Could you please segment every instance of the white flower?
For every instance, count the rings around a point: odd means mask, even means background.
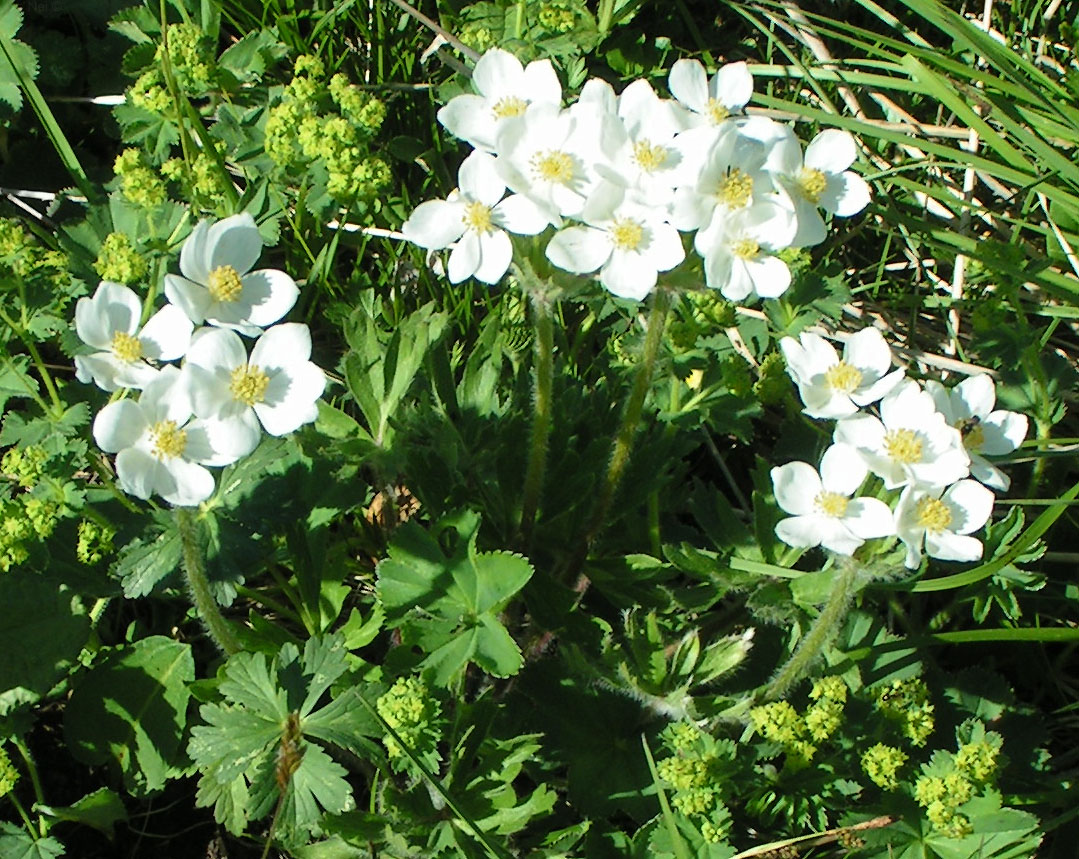
[[[904,374],[902,368],[888,373],[891,363],[891,350],[877,328],[867,327],[848,338],[841,360],[832,345],[819,335],[803,332],[797,341],[790,337],[783,338],[779,344],[787,364],[788,372],[797,385],[808,416],[816,418],[839,418],[853,415],[858,409],[879,399],[899,384]]]
[[[437,118],[447,130],[481,150],[494,151],[499,131],[506,123],[524,115],[530,105],[548,104],[558,107],[561,101],[561,86],[550,60],[545,59],[532,62],[525,68],[516,57],[503,49],[491,48],[478,60],[472,74],[472,84],[478,95],[464,94],[456,96],[438,111]]]
[[[554,226],[561,226],[561,217],[579,217],[586,199],[599,182],[591,165],[599,158],[599,142],[594,134],[582,133],[582,124],[568,111],[562,111],[551,105],[540,105],[527,113],[519,122],[507,125],[499,137],[499,154],[495,167],[511,189],[534,200],[547,212]],[[594,132],[595,128],[587,126],[586,131]]]
[[[547,245],[546,257],[558,267],[574,273],[585,273],[600,269],[600,283],[616,296],[641,300],[655,288],[658,272],[670,270],[683,261],[684,251],[677,230],[663,219],[663,213],[652,206],[646,205],[617,185],[603,183],[591,197],[582,212],[582,218],[589,226],[567,228],[557,233]]]
[[[477,149],[464,160],[458,174],[459,188],[454,190],[446,200],[431,200],[420,204],[402,226],[402,232],[409,241],[428,249],[443,249],[455,243],[448,262],[448,277],[453,284],[472,276],[487,284],[497,283],[506,272],[512,259],[512,243],[506,231],[527,235],[541,233],[551,221],[551,214],[523,195],[517,194],[502,199],[507,186],[495,167],[495,157]]]
[[[945,491],[911,486],[903,491],[895,512],[897,534],[907,548],[905,565],[912,569],[920,565],[923,541],[927,555],[936,559],[958,561],[977,561],[983,556],[983,546],[979,540],[968,535],[982,527],[988,520],[994,501],[993,493],[974,480],[964,479],[951,486]]]
[[[215,222],[202,221],[194,228],[182,247],[180,261],[181,276],[169,274],[165,276],[165,294],[171,303],[181,308],[195,324],[209,324],[238,331],[247,336],[257,336],[264,327],[276,322],[293,307],[299,293],[296,282],[286,273],[275,269],[251,270],[261,253],[262,241],[252,215],[244,213]]]
[[[188,346],[194,326],[182,311],[171,305],[160,308],[140,330],[141,302],[129,287],[103,280],[92,297],[78,299],[75,312],[76,333],[84,342],[99,351],[75,357],[76,377],[81,382],[92,381],[107,392],[122,388],[143,388],[158,375],[158,370],[146,361],[167,361],[181,358]]]
[[[210,421],[191,421],[192,407],[178,368],[168,365],[146,386],[138,400],[124,399],[106,405],[96,416],[93,426],[93,435],[98,445],[107,452],[116,454],[116,468],[119,486],[129,494],[145,500],[155,493],[175,506],[194,506],[207,498],[214,492],[214,478],[204,465],[226,465],[245,455],[246,440],[226,425]]]
[[[778,297],[790,286],[791,276],[787,265],[773,254],[788,245],[796,230],[792,211],[768,199],[733,211],[719,213],[707,227],[697,232],[694,240],[695,248],[703,256],[706,285],[719,290],[724,297],[732,301],[742,301],[754,294],[767,298]]]
[[[672,206],[671,222],[680,230],[686,231],[706,228],[715,217],[724,217],[727,213],[746,207],[770,189],[762,168],[765,156],[764,144],[740,134],[735,126],[728,124],[716,136],[711,145],[694,156],[690,153],[697,147],[689,147],[686,160],[701,162],[685,174],[686,182],[676,189]],[[684,133],[676,141],[681,145],[684,139]]]
[[[979,374],[965,379],[949,390],[938,382],[928,381],[925,386],[947,423],[959,430],[964,445],[971,459],[970,470],[973,477],[992,488],[1006,492],[1010,485],[1010,478],[986,459],[984,455],[997,456],[1010,454],[1023,442],[1028,430],[1028,419],[1024,414],[1003,410],[994,410],[996,400],[993,380],[986,374]]]
[[[891,511],[884,502],[873,498],[850,498],[866,477],[867,471],[864,463],[853,449],[841,444],[830,446],[822,458],[820,473],[806,462],[794,462],[771,469],[771,476],[777,502],[784,511],[795,515],[777,523],[775,530],[777,536],[789,545],[801,548],[822,547],[839,554],[850,555],[868,539],[894,535],[895,527]]]
[[[196,334],[183,365],[195,415],[228,425],[236,436],[245,438],[250,450],[256,446],[261,435],[259,424],[271,435],[282,436],[315,419],[317,415],[316,402],[324,390],[325,374],[310,360],[311,342],[308,326],[298,323],[285,323],[270,328],[256,341],[249,358],[242,340],[233,332],[222,329],[206,329]]]
[[[863,412],[839,420],[834,431],[834,441],[853,445],[865,459],[870,470],[882,478],[886,488],[892,489],[912,484],[924,487],[943,487],[967,476],[969,472],[969,459],[957,430],[947,425],[943,416],[936,409],[932,398],[914,380],[907,380],[895,388],[880,403],[880,418]]]
[[[703,65],[697,60],[683,59],[676,62],[670,70],[668,84],[671,94],[694,115],[696,123],[718,125],[732,115],[741,111],[751,98],[753,89],[752,75],[743,61],[724,65],[709,80]]]
[[[862,177],[848,169],[857,157],[857,148],[853,137],[846,131],[831,129],[820,132],[808,146],[803,162],[800,143],[789,128],[779,126],[787,130],[775,142],[769,158],[768,167],[776,172],[778,181],[789,195],[797,216],[798,230],[792,242],[797,247],[816,245],[826,238],[826,228],[817,208],[822,208],[828,213],[843,217],[852,216],[863,210],[870,200],[869,187]]]

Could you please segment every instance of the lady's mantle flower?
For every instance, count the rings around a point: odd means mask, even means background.
[[[911,484],[926,487],[943,487],[965,477],[969,472],[969,458],[962,445],[959,431],[947,425],[943,416],[936,410],[932,399],[914,380],[906,380],[880,402],[880,419],[864,412],[838,420],[833,440],[853,445],[867,462],[869,470],[881,477],[888,490]]]
[[[826,227],[817,209],[822,208],[828,213],[843,217],[852,216],[863,210],[870,200],[869,187],[862,177],[848,169],[857,157],[857,149],[854,139],[848,132],[832,129],[820,132],[806,149],[803,162],[800,143],[788,126],[777,126],[782,132],[771,153],[768,168],[778,175],[779,182],[789,195],[797,217],[798,229],[792,244],[796,247],[816,245],[826,238]]]
[[[988,520],[994,501],[993,493],[974,480],[964,479],[945,490],[908,487],[903,491],[895,512],[896,532],[907,549],[905,565],[913,570],[920,564],[923,541],[927,555],[943,560],[976,561],[982,557],[983,547],[979,540],[968,535],[982,527]]]
[[[574,273],[585,273],[600,269],[600,282],[607,290],[620,297],[641,300],[655,288],[658,271],[669,271],[684,260],[684,251],[677,230],[663,219],[663,212],[639,202],[621,186],[603,182],[585,206],[581,217],[589,226],[570,227],[557,233],[548,244],[545,255],[558,267]]]
[[[168,503],[178,506],[195,506],[214,492],[214,478],[204,465],[227,465],[245,454],[245,440],[225,425],[204,421],[191,421],[192,409],[181,378],[181,370],[168,365],[143,390],[139,400],[124,399],[108,404],[98,413],[93,425],[93,435],[98,445],[107,452],[116,453],[116,468],[119,484],[123,491],[142,499],[158,494]]]
[[[481,150],[494,151],[498,134],[507,122],[524,115],[530,104],[550,104],[559,107],[561,100],[561,86],[550,60],[546,59],[532,62],[525,68],[513,54],[498,48],[491,48],[478,60],[472,74],[472,84],[478,94],[464,94],[456,96],[438,111],[437,118],[447,130]]]
[[[165,278],[165,293],[169,301],[183,310],[195,324],[204,323],[235,330],[247,336],[257,336],[263,328],[276,322],[294,306],[299,291],[294,280],[284,272],[272,269],[250,271],[261,253],[262,241],[252,215],[244,213],[213,223],[202,220],[192,231],[181,249],[180,266],[182,276],[168,274]]]
[[[241,338],[232,331],[208,329],[196,335],[187,354],[184,367],[194,412],[201,418],[211,419],[227,427],[236,437],[245,439],[246,453],[255,448],[261,436],[260,423],[270,435],[283,436],[317,417],[316,402],[324,390],[326,376],[310,359],[311,343],[308,326],[298,323],[286,323],[269,328],[256,342],[249,358]]]
[[[895,528],[891,511],[884,502],[873,498],[851,498],[868,473],[865,465],[854,450],[844,444],[835,444],[827,450],[822,459],[820,473],[806,462],[793,462],[772,469],[771,475],[777,503],[785,511],[795,515],[779,522],[775,529],[776,535],[788,545],[804,548],[819,546],[842,555],[850,555],[868,539],[893,535]]]
[[[476,149],[461,165],[458,176],[459,185],[446,200],[431,200],[420,204],[402,226],[402,232],[409,241],[428,249],[443,249],[455,243],[448,262],[448,277],[453,284],[472,276],[487,284],[497,283],[505,273],[512,259],[512,245],[506,231],[527,235],[539,234],[557,216],[542,209],[533,201],[519,193],[502,199],[507,187],[496,171],[495,157]]]
[[[901,381],[904,374],[902,368],[888,373],[891,363],[891,351],[881,334],[876,328],[868,327],[851,336],[846,343],[841,360],[833,346],[820,336],[806,332],[801,334],[798,341],[788,336],[781,340],[780,347],[786,360],[789,374],[798,386],[805,413],[813,418],[840,418],[855,414],[859,409],[883,397]]]
[[[175,360],[183,355],[191,339],[193,324],[182,311],[171,305],[161,308],[140,330],[141,302],[132,289],[117,283],[102,281],[92,297],[78,299],[75,312],[76,332],[83,341],[98,351],[75,357],[76,377],[81,382],[92,381],[107,392],[122,388],[143,388],[158,375],[158,370],[147,363],[147,359],[155,361]]]
[[[995,410],[995,389],[991,378],[984,373],[965,379],[949,390],[936,381],[926,381],[926,389],[948,424],[959,430],[964,445],[970,457],[970,470],[973,477],[991,488],[1006,491],[1010,485],[1010,478],[986,459],[984,455],[995,456],[1010,454],[1023,442],[1028,430],[1028,418],[1022,414],[1004,410]]]

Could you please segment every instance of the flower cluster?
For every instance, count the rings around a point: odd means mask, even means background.
[[[710,78],[699,61],[681,60],[671,68],[668,84],[673,99],[662,98],[645,79],[634,81],[618,95],[604,80],[588,80],[576,102],[563,108],[561,87],[550,61],[540,60],[525,67],[510,53],[495,47],[478,60],[471,80],[476,93],[455,96],[437,114],[442,125],[475,148],[459,168],[458,186],[446,200],[427,201],[418,206],[402,227],[405,237],[428,250],[452,248],[446,272],[453,283],[472,277],[492,285],[506,273],[512,258],[511,234],[534,236],[553,228],[545,256],[557,267],[577,275],[597,272],[601,285],[619,297],[641,300],[655,288],[659,272],[669,271],[686,260],[681,233],[693,233],[693,247],[702,260],[705,283],[732,301],[779,296],[790,286],[791,274],[779,251],[823,242],[827,228],[820,212],[847,217],[862,210],[870,198],[867,184],[849,169],[857,154],[854,139],[844,131],[822,131],[804,153],[791,128],[763,117],[741,114],[752,94],[753,81],[745,63],[727,64]]]
[[[129,389],[141,391],[138,398],[113,399],[95,418],[92,431],[100,448],[116,455],[116,473],[122,490],[145,500],[155,493],[174,506],[194,506],[212,495],[216,483],[207,466],[225,466],[249,454],[258,445],[263,429],[272,435],[282,436],[315,419],[326,377],[310,359],[311,341],[307,326],[295,323],[275,324],[294,306],[299,290],[290,275],[274,269],[253,269],[263,246],[253,218],[244,213],[214,223],[201,221],[186,240],[180,253],[180,275],[165,275],[164,292],[169,301],[143,323],[144,305],[131,287],[103,280],[92,297],[79,299],[75,313],[76,333],[92,351],[75,357],[77,378],[111,392]],[[250,355],[241,335],[256,339]]]
[[[440,701],[431,695],[425,683],[419,677],[401,677],[385,693],[376,700],[376,708],[380,716],[423,764],[431,769],[436,769],[442,757],[437,747],[442,737],[443,720]],[[411,761],[393,736],[386,734],[383,739],[392,766],[400,772],[412,769]]]
[[[1007,490],[1010,479],[987,458],[1012,453],[1028,433],[1026,416],[995,408],[996,395],[992,380],[985,374],[968,377],[950,389],[932,380],[923,385],[892,368],[891,350],[877,328],[866,328],[849,337],[842,356],[822,337],[808,333],[779,342],[791,377],[797,385],[807,416],[836,420],[832,444],[824,453],[818,470],[806,462],[792,462],[771,470],[777,503],[792,516],[777,523],[776,535],[789,545],[805,548],[820,546],[837,554],[850,555],[869,539],[897,536],[906,547],[905,566],[917,569],[924,553],[940,560],[973,561],[982,558],[983,546],[972,534],[987,523],[995,499],[991,489]],[[867,495],[854,497],[871,473],[876,478]],[[893,497],[894,507],[875,496]]]

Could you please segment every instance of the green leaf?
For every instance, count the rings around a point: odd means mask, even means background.
[[[49,691],[75,660],[89,633],[89,620],[81,603],[68,589],[43,576],[23,576],[10,572],[0,577],[0,604],[3,608],[5,620],[0,629],[0,714],[7,713],[15,704],[33,700]]]
[[[276,61],[286,55],[287,49],[269,30],[257,30],[249,33],[222,53],[218,60],[219,65],[233,74],[239,81],[248,82],[258,80],[266,70],[268,63]]]
[[[146,795],[162,788],[183,764],[181,745],[190,695],[186,684],[194,680],[194,662],[189,645],[161,636],[151,636],[114,651],[81,678],[65,709],[65,738],[77,758],[94,765],[112,762],[119,767],[128,790],[137,795]]]
[[[114,836],[114,827],[117,822],[127,822],[127,812],[118,794],[107,788],[101,788],[85,796],[70,806],[56,807],[40,804],[35,804],[34,809],[43,815],[65,821],[87,825],[103,833],[111,840]]]
[[[141,538],[134,539],[123,548],[113,569],[113,573],[121,579],[125,597],[132,599],[148,595],[156,585],[178,568],[181,560],[182,548],[179,530],[173,525],[168,525],[150,543]]]
[[[0,822],[0,855],[7,859],[56,859],[65,853],[64,846],[54,838],[41,838],[34,840],[25,829],[7,822]]]
[[[4,355],[0,361],[0,413],[4,409],[8,399],[15,397],[23,398],[28,397],[35,397],[39,391],[39,386],[36,380],[30,376],[27,371],[30,361],[26,355],[16,355],[9,357]]]

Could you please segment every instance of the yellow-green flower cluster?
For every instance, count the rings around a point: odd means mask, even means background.
[[[479,22],[473,21],[465,24],[457,34],[461,42],[478,53],[483,53],[497,45],[497,38],[490,28]]]
[[[4,797],[13,790],[19,779],[19,772],[12,763],[5,749],[0,745],[0,798]]]
[[[695,822],[705,840],[714,843],[720,841],[726,835],[729,825],[729,812],[722,800],[720,774],[717,766],[719,759],[716,754],[702,749],[700,732],[686,723],[679,723],[665,731],[666,741],[675,751],[674,755],[659,762],[656,768],[658,775],[673,791],[671,802],[674,808],[689,818],[698,818]]]
[[[156,114],[163,114],[171,107],[172,103],[171,97],[164,85],[159,69],[155,66],[138,77],[126,94],[133,105]]]
[[[419,759],[438,761],[440,757],[437,748],[441,735],[440,719],[441,707],[437,699],[430,695],[426,684],[418,677],[398,678],[387,692],[376,700],[376,709],[385,721]],[[390,759],[394,760],[404,757],[404,752],[395,738],[387,734],[383,741]],[[398,762],[402,768],[408,767],[407,759]]]
[[[0,470],[5,478],[13,481],[23,488],[28,489],[37,484],[42,475],[44,466],[49,458],[48,452],[39,445],[29,445],[24,447],[12,447],[7,450],[0,459]]]
[[[786,372],[786,364],[780,352],[772,352],[766,356],[760,364],[758,380],[753,384],[753,391],[762,404],[769,405],[780,402],[790,390],[790,382]]]
[[[900,749],[880,742],[871,747],[862,755],[861,764],[863,769],[870,780],[885,790],[896,790],[898,786],[898,772],[907,763],[908,755]]]
[[[570,3],[560,0],[550,0],[541,5],[537,16],[540,24],[547,30],[551,32],[563,34],[572,30],[576,23],[576,14]]]
[[[121,179],[121,192],[125,198],[136,205],[146,208],[155,208],[166,201],[166,190],[164,182],[156,172],[144,164],[140,152],[133,148],[127,148],[114,161],[114,171]]]
[[[750,711],[749,716],[755,730],[764,738],[781,746],[787,756],[787,766],[793,769],[802,769],[810,762],[816,753],[818,747],[810,742],[808,729],[804,719],[788,701],[778,701],[756,707]]]
[[[70,279],[67,256],[63,252],[50,250],[39,245],[16,219],[0,219],[0,273],[10,273],[20,278],[28,278],[36,274],[51,279],[62,279],[65,283]]]
[[[81,563],[88,565],[96,565],[113,552],[113,539],[115,535],[115,530],[109,526],[83,519],[79,523],[77,531],[78,535],[76,550],[76,556]]]
[[[337,200],[371,199],[390,181],[390,173],[387,164],[369,151],[369,144],[380,128],[385,115],[385,108],[382,102],[350,84],[344,74],[336,74],[325,84],[323,63],[315,57],[301,55],[295,63],[293,79],[284,89],[280,103],[268,110],[265,128],[264,150],[276,164],[287,169],[305,169],[320,160],[327,172],[326,191]]]
[[[226,197],[226,180],[217,161],[208,152],[200,151],[188,162],[181,158],[172,158],[162,164],[161,173],[167,179],[178,183],[194,198],[202,201],[211,207],[222,203]]]
[[[998,742],[994,744],[988,740],[977,741],[960,745],[955,757],[955,765],[957,769],[979,784],[987,782],[995,775],[997,769],[1000,750],[999,736],[992,732],[988,736],[998,738]]]
[[[199,26],[190,21],[171,25],[167,29],[167,40],[168,56],[173,76],[179,89],[188,94],[197,95],[203,94],[210,88],[214,67],[214,60],[210,40]],[[155,57],[155,65],[160,66],[165,53],[165,43],[158,47]]]
[[[915,784],[914,795],[915,799],[925,810],[927,818],[936,829],[951,837],[958,838],[970,834],[972,827],[969,819],[958,811],[959,807],[974,797],[974,786],[964,774],[956,770],[941,776],[921,775]]]
[[[919,678],[911,678],[893,681],[880,692],[876,705],[878,710],[887,717],[898,722],[904,735],[916,746],[924,745],[934,729],[934,706],[928,699],[928,689],[924,681]]]
[[[842,723],[843,711],[848,695],[848,689],[842,678],[832,675],[815,681],[809,696],[814,702],[808,709],[804,717],[806,729],[813,740],[819,743],[831,737]]]
[[[94,265],[95,270],[103,280],[124,284],[130,284],[142,278],[146,273],[148,267],[146,259],[135,250],[126,234],[115,232],[106,236]]]

